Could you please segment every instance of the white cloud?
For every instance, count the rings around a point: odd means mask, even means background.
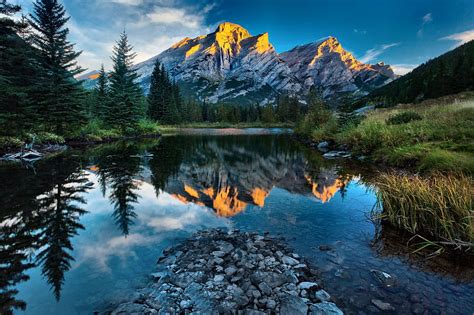
[[[108,1],[113,3],[126,5],[129,6],[137,6],[143,3],[143,0],[108,0]]]
[[[423,23],[424,24],[429,23],[433,21],[432,14],[430,13],[426,13],[428,14],[424,15],[422,19]]]
[[[362,29],[353,29],[353,32],[357,34],[363,34],[363,35],[367,34],[367,31]]]
[[[426,13],[422,18],[422,23],[420,28],[417,32],[417,37],[421,38],[422,36],[423,38],[424,30],[424,26],[427,24],[432,22],[433,20],[432,13]]]
[[[472,40],[474,40],[474,29],[473,29],[462,32],[458,33],[457,33],[444,37],[440,38],[440,40],[450,40],[455,41],[457,42],[455,46],[456,47],[463,44],[468,42]]]
[[[364,63],[368,63],[372,61],[387,50],[393,47],[400,45],[400,43],[391,43],[389,44],[384,44],[368,50],[365,53],[360,59],[360,61]]]
[[[404,75],[410,72],[419,65],[413,64],[393,64],[391,66],[396,74],[399,75]]]
[[[173,0],[98,0],[92,3],[91,9],[86,12],[72,9],[68,12],[72,17],[68,25],[70,32],[70,40],[76,44],[76,49],[83,51],[82,55],[78,58],[78,62],[81,66],[90,70],[97,70],[103,63],[107,70],[112,67],[111,59],[112,49],[122,30],[127,32],[130,44],[134,47],[137,57],[134,61],[136,63],[144,61],[160,53],[185,37],[193,37],[209,33],[211,29],[205,19],[216,6],[215,2],[202,3],[180,4]],[[113,19],[106,19],[105,16],[113,16]]]

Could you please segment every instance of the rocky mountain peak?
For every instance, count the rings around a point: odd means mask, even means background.
[[[136,66],[146,93],[156,58],[164,65],[172,79],[180,83],[184,91],[201,99],[213,103],[221,101],[229,101],[243,103],[266,103],[275,101],[280,94],[297,95],[303,96],[313,85],[322,89],[324,98],[335,99],[346,94],[362,95],[396,78],[390,66],[383,64],[370,65],[360,62],[349,52],[344,49],[336,37],[330,36],[309,44],[298,46],[286,52],[278,54],[269,40],[269,34],[265,33],[253,36],[243,27],[235,23],[225,22],[218,25],[213,33],[192,38],[186,37],[157,56]]]

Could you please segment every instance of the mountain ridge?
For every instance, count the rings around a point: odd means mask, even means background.
[[[268,32],[253,35],[239,24],[225,22],[218,25],[214,32],[192,38],[186,37],[159,54],[135,66],[143,90],[147,93],[149,88],[151,76],[156,60],[163,64],[172,80],[178,82],[185,95],[195,96],[199,100],[211,103],[223,102],[221,103],[261,104],[273,102],[282,94],[298,97],[301,101],[313,85],[321,91],[323,97],[328,100],[335,100],[345,95],[362,96],[379,87],[397,78],[390,66],[381,63],[374,65],[365,64],[357,60],[350,52],[346,51],[335,37],[329,36],[312,43],[297,46],[283,53],[278,53],[270,42]]]

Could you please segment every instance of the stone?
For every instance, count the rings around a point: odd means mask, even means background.
[[[191,301],[189,300],[182,300],[179,304],[182,309],[186,309],[191,307],[192,305]]]
[[[230,276],[234,275],[237,271],[237,269],[235,267],[231,266],[229,268],[228,266],[225,270],[226,275]]]
[[[386,287],[394,287],[396,284],[396,279],[389,274],[380,270],[372,269],[371,272],[375,279],[381,284]]]
[[[276,301],[272,299],[268,299],[266,303],[266,307],[271,310],[275,309],[277,304],[276,305]]]
[[[281,299],[280,309],[280,313],[282,314],[301,315],[307,315],[308,311],[308,305],[300,298],[296,296],[291,295],[287,295]]]
[[[329,149],[329,142],[325,141],[320,142],[317,146],[317,149],[322,152],[327,152]]]
[[[302,282],[298,284],[298,288],[301,290],[307,290],[316,289],[318,288],[318,284],[314,282]]]
[[[220,250],[221,251],[215,251],[211,253],[213,256],[221,258],[225,256],[226,254],[225,252]]]
[[[299,261],[291,257],[287,256],[283,256],[281,259],[283,263],[291,266],[299,264]]]
[[[220,251],[224,252],[226,254],[230,253],[234,248],[234,247],[231,243],[223,241],[223,242],[220,243],[219,247]],[[223,256],[218,256],[221,257]]]
[[[320,251],[329,251],[333,249],[328,245],[320,245],[319,248]]]
[[[214,282],[222,282],[224,279],[224,275],[218,274],[219,275],[215,275],[213,279]]]
[[[270,286],[264,282],[261,282],[258,286],[258,287],[262,293],[268,296],[270,296],[272,294],[272,290]]]
[[[243,311],[243,315],[267,315],[266,313],[258,310],[252,309],[246,309]]]
[[[387,303],[377,299],[372,299],[371,302],[378,308],[383,311],[392,311],[396,309],[389,303]]]
[[[318,303],[310,305],[310,310],[309,314],[312,315],[342,315],[344,314],[334,303],[330,302],[321,302],[323,303]]]
[[[315,298],[320,301],[322,302],[326,302],[330,300],[331,298],[331,297],[325,290],[321,289],[315,292]]]

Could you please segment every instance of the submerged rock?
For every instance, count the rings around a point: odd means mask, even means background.
[[[187,313],[210,314],[274,314],[342,314],[341,310],[333,303],[329,302],[331,296],[319,287],[314,271],[308,268],[308,264],[298,255],[289,251],[280,240],[251,233],[242,233],[238,231],[226,232],[222,230],[200,231],[179,245],[163,252],[163,257],[159,259],[157,271],[150,276],[153,280],[147,287],[140,290],[134,295],[141,299],[134,298],[117,306],[111,314],[164,314]]]

